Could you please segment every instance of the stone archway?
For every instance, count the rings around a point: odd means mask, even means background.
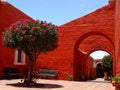
[[[94,68],[96,68],[98,64],[102,64],[102,61],[96,61],[98,62],[94,62]]]
[[[85,68],[86,64],[88,58],[89,60],[89,57],[90,53],[95,51],[98,50],[102,50],[107,52],[110,53],[113,58],[114,61],[114,57],[115,49],[114,44],[110,38],[105,34],[97,31],[93,31],[91,32],[85,33],[84,35],[80,36],[75,45],[74,50],[74,62],[73,60],[74,64],[74,72],[75,78],[73,79],[78,80],[79,80],[79,77],[81,76],[79,76],[81,73],[86,73],[83,71],[84,72],[82,72],[81,67],[84,71],[85,70],[86,66]],[[91,41],[92,38],[93,40],[97,38],[96,37],[99,37],[103,39],[104,40],[99,40],[99,42],[98,44],[98,40],[94,41],[95,42],[90,44],[89,42]],[[113,60],[113,64],[114,66],[114,62]],[[96,44],[93,43],[97,42],[96,43]],[[114,68],[113,71],[114,73]],[[107,42],[107,46],[106,44]]]
[[[94,60],[93,65],[93,67],[95,71],[95,73],[94,73],[96,77],[103,77],[103,71],[101,67],[102,63],[103,63],[101,59],[96,59],[98,60]]]

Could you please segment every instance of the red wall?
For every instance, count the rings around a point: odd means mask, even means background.
[[[114,42],[115,28],[114,30],[115,5],[116,4],[112,3],[91,13],[80,18],[76,19],[61,26],[59,26],[59,47],[54,51],[48,53],[44,55],[45,54],[40,55],[38,59],[38,67],[42,68],[57,69],[59,70],[59,79],[66,79],[67,73],[69,73],[73,74],[74,78],[74,80],[79,80],[80,73],[81,69],[80,62],[84,67],[84,63],[86,62],[88,55],[94,51],[98,50],[102,50],[106,51],[112,55],[114,55]],[[80,53],[77,52],[79,51]],[[86,54],[83,53],[85,52]]]
[[[115,24],[116,22],[115,27],[115,48],[116,46],[115,51],[116,51],[115,54],[116,62],[114,64],[114,69],[116,70],[115,73],[116,75],[120,75],[120,0],[116,0],[116,11],[115,15],[116,13],[115,22],[116,20]]]
[[[38,70],[42,68],[43,69],[54,69],[58,70],[59,74],[58,80],[59,79],[67,79],[67,74],[69,73],[73,75],[73,79],[75,80],[79,80],[79,76],[84,73],[85,74],[86,73],[85,69],[86,67],[85,65],[87,64],[87,66],[91,68],[91,64],[90,63],[90,67],[87,63],[87,59],[89,63],[90,62],[92,62],[92,59],[88,58],[90,53],[96,50],[102,50],[106,51],[112,55],[114,55],[115,50],[114,49],[115,32],[114,25],[115,9],[115,5],[116,4],[112,3],[93,12],[89,14],[74,20],[63,25],[59,26],[59,47],[55,50],[44,54],[40,54],[38,58],[36,69]],[[14,7],[7,3],[8,4],[0,4],[0,13],[1,11],[0,20],[0,32],[4,31],[6,26],[7,27],[11,25],[10,24],[22,19],[32,19]],[[9,49],[3,46],[2,45],[1,39],[0,42],[0,67],[0,75],[2,75],[2,68],[5,67],[15,67],[20,69],[22,73],[25,70],[26,64],[24,65],[15,65],[13,64],[14,58],[14,50]],[[88,72],[90,71],[89,69]]]
[[[29,19],[34,20],[28,16],[16,8],[10,4],[6,2],[7,3],[0,3],[0,78],[4,77],[3,76],[3,69],[7,67],[11,68],[10,67],[18,68],[20,71],[21,72],[25,73],[26,71],[26,67],[27,63],[23,65],[15,65],[14,63],[15,51],[12,49],[7,48],[2,45],[2,33],[5,29],[6,28],[12,24],[13,23],[14,23],[19,20],[24,19]]]
[[[90,79],[96,76],[94,71],[93,64],[94,59],[90,57],[88,57],[86,64],[85,75],[86,75],[88,79]]]

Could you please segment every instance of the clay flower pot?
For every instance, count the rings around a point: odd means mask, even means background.
[[[114,87],[115,85],[115,81],[113,79],[111,82]]]
[[[120,83],[115,83],[115,84],[114,87],[115,85],[115,90],[120,90]]]
[[[112,77],[111,80],[112,85],[115,87],[115,90],[120,90],[120,76],[114,76],[116,77]]]

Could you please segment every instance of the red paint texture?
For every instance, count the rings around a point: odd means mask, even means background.
[[[87,15],[74,20],[65,24],[61,26],[59,26],[59,47],[54,51],[48,53],[44,55],[45,54],[40,55],[38,59],[38,67],[42,68],[55,69],[59,70],[59,79],[66,79],[67,73],[69,73],[73,74],[74,78],[74,80],[79,80],[80,75],[85,74],[86,70],[86,63],[87,59],[90,59],[89,56],[90,53],[97,50],[102,50],[106,51],[112,55],[114,58],[114,50],[115,52],[114,45],[114,41],[115,31],[114,27],[115,11],[115,5],[116,4],[112,3],[93,12]],[[90,65],[89,69],[91,67]]]
[[[115,75],[120,75],[120,0],[116,0],[116,11],[115,15],[116,13],[115,20],[115,24],[116,22],[115,27],[115,54],[116,62],[115,60],[114,65]]]

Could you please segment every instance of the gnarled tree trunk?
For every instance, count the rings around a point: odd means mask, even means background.
[[[29,61],[28,70],[25,81],[23,82],[28,84],[31,83],[35,83],[33,81],[34,75],[34,71],[36,63],[36,56],[32,56],[34,57],[29,57]]]

